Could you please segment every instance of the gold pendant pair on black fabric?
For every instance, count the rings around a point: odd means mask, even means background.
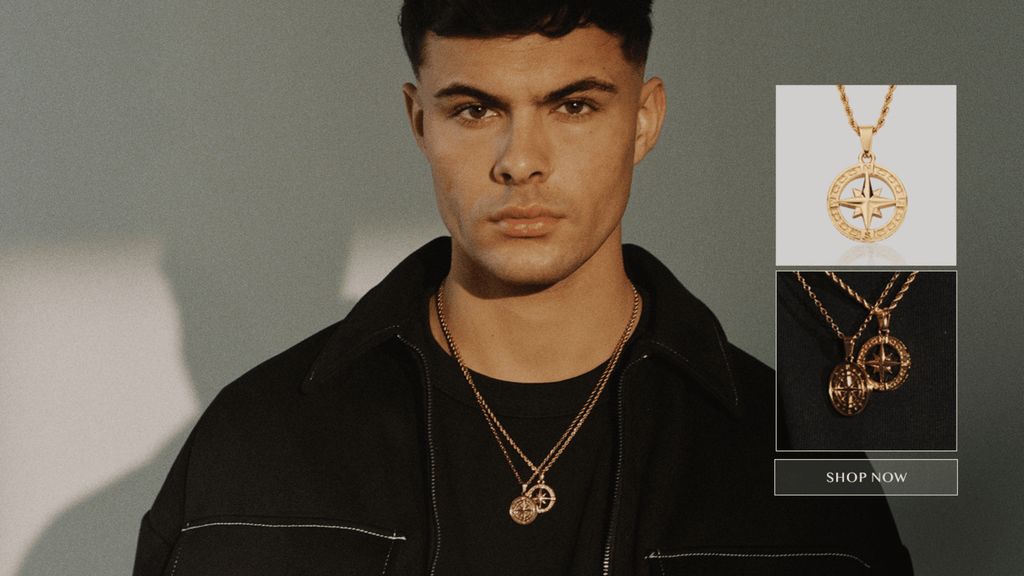
[[[911,358],[904,344],[886,331],[865,342],[855,359],[851,353],[832,372],[829,379],[829,395],[833,408],[842,416],[854,416],[864,410],[873,391],[893,391],[906,381],[911,365]],[[854,347],[856,343],[851,343],[850,349]]]
[[[549,511],[553,506],[556,499],[554,491],[542,480],[531,488],[524,484],[522,495],[514,499],[509,509],[510,516],[517,524],[526,525],[534,521],[538,515]]]
[[[855,334],[847,336],[841,331],[800,273],[795,274],[822,314],[844,344],[845,360],[835,367],[829,377],[829,398],[834,409],[843,416],[855,416],[864,410],[873,392],[882,392],[896,390],[906,381],[911,365],[910,353],[902,342],[890,334],[889,327],[892,313],[916,277],[917,272],[910,273],[900,290],[887,307],[882,307],[882,303],[900,275],[896,272],[874,304],[869,303],[831,271],[825,273],[850,295],[868,309],[869,313]],[[867,341],[856,355],[856,343],[873,317],[877,320],[879,333]]]

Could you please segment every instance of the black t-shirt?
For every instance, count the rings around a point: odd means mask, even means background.
[[[527,525],[519,525],[509,516],[509,506],[523,492],[457,362],[431,338],[426,353],[433,389],[433,425],[437,475],[437,507],[441,523],[438,574],[498,574],[594,574],[600,571],[611,500],[615,430],[613,407],[623,360],[617,365],[596,406],[566,449],[546,473],[545,482],[557,494],[554,506]],[[473,372],[473,380],[482,397],[515,442],[532,462],[539,465],[580,411],[607,366],[605,362],[586,373],[560,382],[527,384],[501,381]],[[506,447],[524,482],[533,472],[506,442]],[[643,317],[631,340],[635,340],[643,323]]]

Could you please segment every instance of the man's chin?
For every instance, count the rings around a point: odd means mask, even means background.
[[[480,291],[482,295],[503,296],[534,293],[551,287],[571,276],[578,267],[573,259],[562,255],[533,251],[507,250],[486,255],[482,258],[474,261],[463,274],[455,273],[461,276],[467,288],[474,292]]]

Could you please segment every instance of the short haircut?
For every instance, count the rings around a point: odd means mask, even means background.
[[[622,52],[626,60],[638,66],[645,65],[652,33],[651,14],[652,0],[405,0],[399,17],[405,48],[414,72],[418,76],[423,60],[424,39],[431,32],[442,37],[487,38],[524,36],[536,33],[552,38],[562,37],[581,27],[594,26],[620,39]]]

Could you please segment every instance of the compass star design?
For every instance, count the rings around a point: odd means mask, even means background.
[[[879,350],[874,356],[872,360],[865,362],[866,365],[872,368],[877,375],[877,378],[880,383],[886,383],[886,374],[892,374],[892,368],[901,366],[901,361],[892,359],[899,357],[886,353],[886,349],[884,345],[880,345]]]
[[[896,338],[890,335],[880,334],[868,340],[861,349],[856,361],[866,370],[865,375],[870,379],[869,383],[872,389],[883,391],[889,391],[897,389],[907,380],[911,364],[911,357],[905,345]]]
[[[554,505],[556,498],[554,491],[547,485],[542,483],[536,485],[528,491],[526,495],[536,504],[536,510],[538,514],[544,513],[550,510]]]
[[[860,388],[854,380],[852,373],[847,373],[839,386],[836,386],[837,394],[846,406],[851,410],[860,404],[861,396]]]
[[[861,217],[864,222],[866,230],[870,229],[871,221],[874,217],[882,218],[881,209],[892,207],[896,205],[896,200],[881,197],[880,195],[876,195],[876,191],[872,189],[870,176],[866,174],[863,177],[865,182],[862,189],[854,189],[854,197],[843,200],[839,200],[839,205],[848,208],[852,208],[854,211],[852,218]]]
[[[536,503],[525,494],[516,498],[512,503],[509,510],[510,515],[517,524],[526,525],[534,521],[537,517],[538,512]]]
[[[829,381],[829,396],[833,407],[843,416],[854,416],[863,410],[869,400],[871,388],[868,384],[868,377],[861,366],[845,362],[835,368],[831,374]]]

